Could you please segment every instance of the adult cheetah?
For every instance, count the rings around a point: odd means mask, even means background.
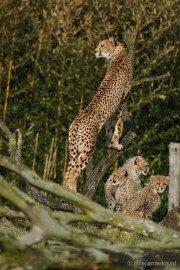
[[[93,154],[97,136],[105,123],[107,125],[106,134],[109,141],[109,147],[119,150],[122,150],[122,145],[118,143],[119,135],[119,127],[122,120],[122,112],[130,91],[132,83],[132,68],[129,56],[121,43],[116,43],[113,38],[109,38],[100,42],[95,50],[95,56],[98,58],[106,58],[109,62],[108,68],[104,78],[99,87],[98,91],[85,109],[76,116],[69,129],[69,162],[63,185],[76,192],[77,188],[77,178],[81,172],[86,166],[91,159]],[[114,132],[113,134],[110,127],[110,119],[115,113],[118,117]]]

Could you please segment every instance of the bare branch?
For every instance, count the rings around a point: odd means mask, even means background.
[[[148,78],[143,78],[139,80],[134,82],[133,85],[134,86],[140,85],[147,82],[152,82],[162,80],[170,77],[171,75],[168,71],[166,74],[154,77]]]
[[[22,134],[20,130],[21,129],[16,129],[14,133],[13,134],[2,120],[0,120],[0,127],[4,133],[6,138],[8,138],[9,142],[9,151],[11,159],[19,163],[21,162],[21,153],[22,139]],[[16,137],[16,133],[17,135],[17,140]]]
[[[25,218],[25,215],[23,213],[18,211],[18,212],[13,210],[6,206],[0,206],[0,217],[4,217],[15,218]]]
[[[1,119],[0,122],[0,127],[4,133],[6,137],[6,138],[10,139],[13,135],[6,125],[5,122],[4,123]]]
[[[43,195],[37,188],[30,186],[32,185],[27,185],[27,188],[28,192],[32,198],[33,198],[38,202],[52,209],[57,210],[69,211],[72,212],[73,210],[72,205],[71,205],[66,202],[62,200],[56,199],[52,197],[50,197]]]
[[[124,37],[124,41],[127,47],[128,53],[129,51],[130,58],[132,65],[133,70],[134,68],[134,50],[135,52],[134,45],[131,31],[130,30],[125,32],[124,31],[123,39]]]

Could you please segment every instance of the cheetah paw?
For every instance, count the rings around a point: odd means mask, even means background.
[[[123,145],[122,145],[118,143],[111,142],[108,146],[110,148],[120,151],[123,149]]]

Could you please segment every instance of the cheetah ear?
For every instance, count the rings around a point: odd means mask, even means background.
[[[109,37],[109,40],[113,45],[114,46],[118,45],[116,44],[118,43],[114,40],[115,39],[111,37],[110,39]]]
[[[169,178],[170,180],[169,176],[166,176],[166,179],[169,184]]]
[[[134,162],[135,165],[137,165],[138,161],[138,157],[137,157]]]
[[[150,182],[153,181],[154,177],[154,175],[151,175],[150,178]]]
[[[125,172],[125,177],[128,177],[128,173],[126,169]]]

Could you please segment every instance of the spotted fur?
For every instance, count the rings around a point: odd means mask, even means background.
[[[113,171],[113,172],[107,180],[104,187],[105,191],[105,196],[108,208],[114,211],[115,209],[116,202],[115,195],[117,188],[120,187],[124,186],[126,181],[127,181],[127,176],[128,176],[127,172],[123,167],[122,169],[121,167],[117,169]]]
[[[126,182],[124,186],[120,187],[118,187],[115,195],[116,205],[116,211],[118,212],[122,211],[124,205],[128,199],[132,197],[133,193],[139,189],[140,187],[141,182],[140,179],[140,175],[145,175],[147,174],[149,170],[149,166],[148,161],[144,158],[140,156],[135,156],[126,161],[124,165],[123,164],[123,168],[125,168],[128,174],[128,177]]]
[[[122,210],[121,213],[122,214],[126,216],[128,216],[132,217],[136,219],[142,219],[143,217],[143,212],[141,211],[136,211],[126,210]]]
[[[108,179],[105,185],[105,196],[107,204],[109,209],[118,211],[118,212],[122,210],[122,206],[125,200],[135,192],[140,186],[140,180],[139,176],[142,174],[146,175],[147,174],[149,170],[148,166],[148,162],[143,158],[140,156],[135,156],[126,161],[124,165],[113,171],[113,172]]]
[[[86,166],[91,159],[93,154],[97,136],[103,126],[107,123],[106,135],[107,135],[109,142],[109,146],[118,150],[122,150],[122,145],[118,143],[119,135],[119,128],[122,121],[122,114],[125,102],[126,101],[130,91],[132,82],[132,69],[129,57],[125,49],[121,43],[116,44],[112,38],[100,42],[95,51],[96,58],[106,58],[109,62],[106,74],[102,82],[101,83],[97,92],[86,108],[76,116],[69,129],[69,162],[63,185],[76,192],[77,188],[77,178],[81,172]],[[119,116],[115,127],[114,134],[109,126],[109,121],[114,113]]]
[[[140,190],[136,191],[126,202],[123,208],[124,212],[131,216],[134,214],[139,214],[142,218],[146,219],[150,219],[152,218],[152,214],[159,208],[161,203],[160,194],[162,194],[165,190],[168,185],[169,180],[169,176],[155,175],[154,175],[150,177],[150,181],[149,184]]]

